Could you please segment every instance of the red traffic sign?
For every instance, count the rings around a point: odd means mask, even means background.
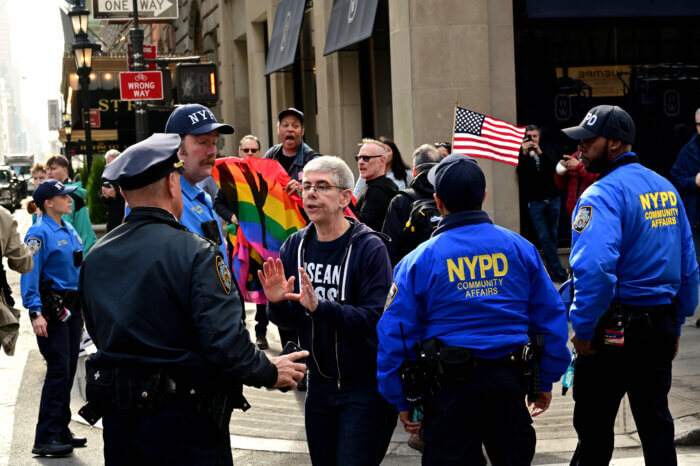
[[[162,75],[160,71],[145,71],[141,72],[120,72],[120,86],[121,100],[163,100],[163,94]]]
[[[156,47],[155,45],[143,45],[143,53],[144,59],[157,59]],[[134,71],[134,67],[133,48],[130,42],[127,46],[127,62],[129,71]],[[157,71],[156,63],[145,63],[145,71]]]
[[[101,124],[100,112],[99,109],[95,109],[91,108],[90,111],[90,124],[91,128],[100,128]]]

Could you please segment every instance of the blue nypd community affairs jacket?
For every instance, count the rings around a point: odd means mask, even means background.
[[[381,394],[400,410],[408,410],[397,370],[406,357],[399,324],[402,324],[410,360],[415,358],[414,344],[437,336],[447,345],[473,349],[476,358],[493,359],[504,356],[529,341],[528,334],[544,334],[545,342],[541,363],[540,390],[551,391],[553,382],[557,381],[568,367],[570,354],[566,346],[568,331],[564,306],[546,271],[535,247],[517,234],[493,224],[484,211],[468,211],[448,215],[441,222],[431,238],[401,260],[394,271],[394,284],[387,300],[387,307],[377,327],[379,340],[377,377]]]
[[[686,317],[692,315],[698,303],[698,269],[690,226],[680,196],[669,181],[638,163],[638,159],[634,153],[620,155],[613,163],[612,170],[602,173],[598,180],[585,191],[577,203],[573,220],[572,245],[570,264],[574,272],[574,299],[570,312],[570,319],[577,337],[587,342],[593,339],[597,322],[613,302],[642,306],[668,304],[677,296],[677,336]]]

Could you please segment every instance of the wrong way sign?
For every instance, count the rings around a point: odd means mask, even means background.
[[[163,100],[163,94],[162,75],[160,71],[144,71],[140,72],[120,72],[120,88],[121,100]]]
[[[92,14],[95,19],[131,19],[133,16],[133,0],[92,0]],[[177,0],[137,0],[138,16],[141,19],[177,19],[179,13]]]

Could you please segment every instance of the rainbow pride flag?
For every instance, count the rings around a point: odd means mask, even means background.
[[[302,214],[303,204],[301,196],[296,193],[290,196],[283,192],[290,179],[284,169],[276,160],[269,159],[228,157],[217,160],[212,175],[223,192],[229,207],[238,214],[239,228],[229,228],[229,239],[233,247],[231,262],[232,268],[244,300],[252,303],[263,304],[267,302],[256,272],[262,269],[262,263],[269,258],[278,259],[280,247],[291,234],[305,227],[306,221]]]

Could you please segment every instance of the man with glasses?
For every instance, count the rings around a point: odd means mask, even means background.
[[[363,139],[359,153],[355,157],[360,175],[367,183],[359,194],[356,206],[358,219],[374,230],[380,232],[391,200],[398,192],[396,184],[385,176],[385,169],[387,154],[385,146],[379,141],[372,139]]]
[[[282,328],[299,330],[301,347],[310,351],[307,395],[305,403],[305,421],[308,445],[312,463],[322,465],[347,464],[380,464],[396,424],[397,412],[379,395],[376,378],[377,344],[376,325],[382,312],[391,281],[391,267],[383,236],[343,214],[352,199],[353,176],[347,164],[337,157],[323,156],[309,162],[304,169],[302,185],[304,210],[310,221],[307,227],[291,235],[281,247],[278,261],[269,260],[258,274],[268,300],[268,313],[271,320]]]

